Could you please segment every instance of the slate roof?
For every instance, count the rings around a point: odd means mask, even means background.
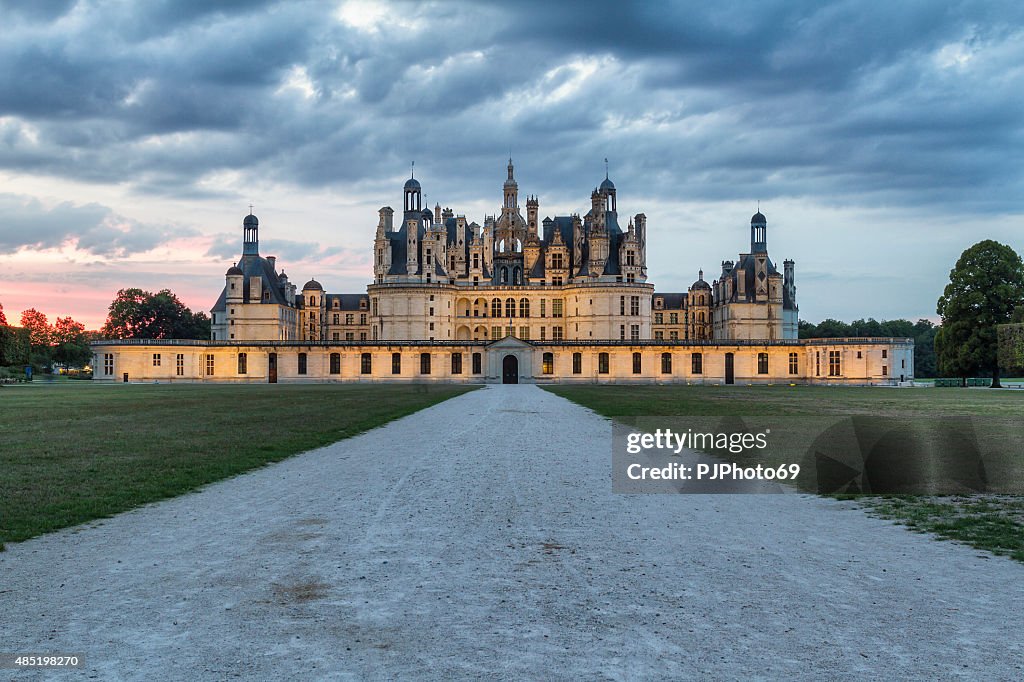
[[[262,288],[264,292],[270,291],[270,302],[288,306],[284,293],[284,289],[273,267],[268,260],[257,255],[243,255],[236,267],[244,274],[243,287],[243,296],[245,301],[249,298],[251,277],[260,276],[262,280]],[[225,286],[213,307],[211,312],[223,312],[226,308],[226,286]]]

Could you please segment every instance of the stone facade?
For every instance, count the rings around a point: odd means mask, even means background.
[[[767,220],[759,210],[750,220],[750,249],[735,261],[723,261],[721,275],[710,284],[701,272],[685,293],[657,292],[647,278],[647,216],[638,212],[620,226],[617,189],[607,176],[591,193],[588,213],[541,218],[539,198],[528,196],[523,216],[513,164],[509,159],[500,213],[483,218],[483,226],[436,204],[432,210],[422,205],[422,184],[412,176],[404,183],[401,220],[389,205],[380,209],[373,244],[373,279],[365,294],[330,294],[314,278],[298,289],[272,257],[259,255],[259,221],[252,213],[243,219],[243,256],[226,271],[224,288],[213,308],[211,342],[107,342],[95,344],[97,380],[163,381],[469,381],[775,383],[891,383],[913,378],[912,342],[905,339],[799,340],[794,262],[786,259],[780,273],[767,253]]]
[[[159,341],[131,340],[94,343],[95,380],[124,382],[202,382],[285,383],[308,382],[392,382],[587,383],[798,384],[847,385],[894,384],[913,378],[913,343],[911,339],[826,339],[761,342],[740,341],[666,342],[653,341],[529,342],[509,336],[494,342],[477,341],[393,342],[329,342]]]

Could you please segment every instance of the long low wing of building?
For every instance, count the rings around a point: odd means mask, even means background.
[[[380,341],[346,342],[281,341],[271,342],[148,340],[124,340],[93,343],[95,380],[115,382],[315,383],[338,382],[603,383],[764,384],[895,385],[913,378],[913,340],[898,338],[848,338],[775,341],[712,341],[670,342],[660,341],[534,342],[509,337],[496,341]]]

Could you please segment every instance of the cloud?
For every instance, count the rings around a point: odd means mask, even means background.
[[[111,208],[95,203],[78,205],[71,202],[63,202],[47,207],[37,199],[8,194],[0,194],[0,251],[53,250],[69,247],[87,254],[112,258],[121,258],[149,251],[175,238],[192,234],[189,229],[161,227],[143,224],[116,214]]]

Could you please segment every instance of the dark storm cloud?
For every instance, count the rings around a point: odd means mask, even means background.
[[[524,191],[545,190],[554,202],[582,204],[610,156],[615,177],[648,196],[684,200],[823,196],[834,202],[965,207],[994,212],[1007,210],[1023,188],[1019,159],[1024,133],[1019,94],[1024,83],[1024,11],[1018,3],[847,2],[821,3],[397,3],[359,12],[323,2],[167,2],[134,3],[108,2],[50,3],[11,13],[17,29],[0,35],[0,167],[93,181],[130,183],[136,190],[191,198],[212,191],[198,181],[224,169],[285,184],[382,188],[416,159],[428,192],[447,203],[476,200],[500,181],[508,148],[532,174],[521,181]]]
[[[171,229],[141,224],[118,215],[108,207],[93,203],[82,205],[65,202],[49,207],[44,206],[37,200],[9,194],[0,194],[0,251],[14,252],[25,249],[43,250],[60,248],[67,245],[75,246],[78,250],[98,256],[121,257],[149,251],[174,237],[187,236],[193,232],[183,228]]]

